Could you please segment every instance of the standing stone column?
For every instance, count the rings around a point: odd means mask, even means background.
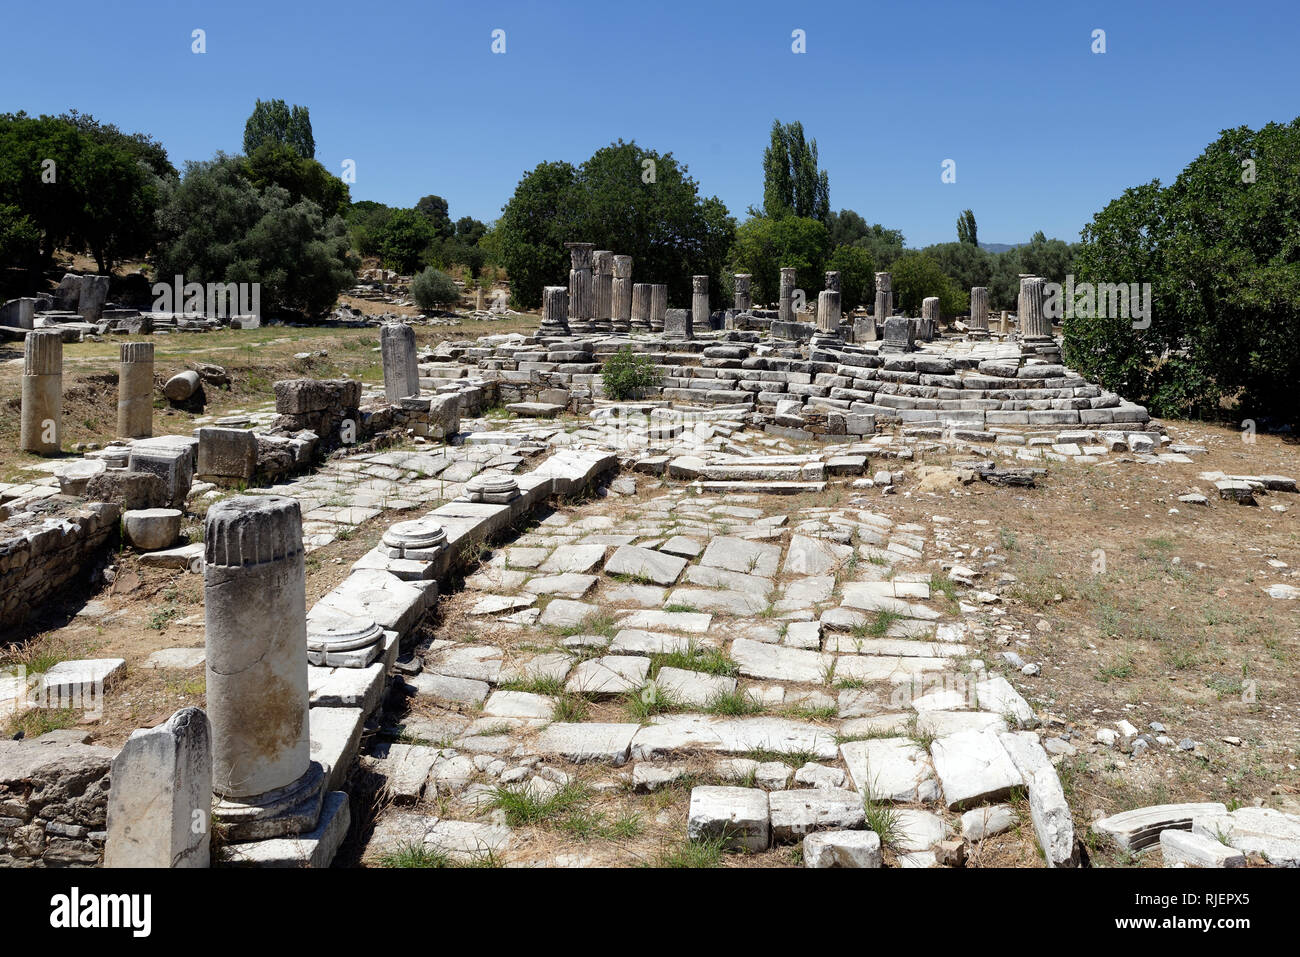
[[[987,338],[989,331],[988,319],[989,305],[989,296],[987,287],[972,287],[970,291],[970,327],[969,334],[971,338]]]
[[[1010,325],[1009,310],[1002,310],[1001,312],[999,328],[999,333],[1004,336],[1008,335],[1010,332]]]
[[[706,330],[710,328],[710,314],[707,275],[693,275],[692,280],[692,303],[691,312],[693,328],[700,328]]]
[[[879,326],[883,334],[884,321],[893,313],[892,278],[890,272],[876,272],[875,277],[876,291],[875,295],[874,316],[875,324]]]
[[[1025,329],[1025,318],[1027,310],[1025,298],[1025,280],[1032,278],[1032,274],[1020,273],[1018,277],[1017,320],[1019,330],[1022,337]]]
[[[154,344],[149,342],[128,342],[120,344],[120,358],[118,392],[117,427],[118,436],[125,438],[143,438],[152,436],[152,393],[154,381]]]
[[[877,272],[875,276],[876,282],[876,292],[875,305],[877,322],[881,323],[893,313],[894,306],[892,290],[892,274],[888,272]]]
[[[571,268],[569,278],[569,324],[574,333],[588,333],[592,331],[591,324],[594,314],[592,264],[593,243],[566,243],[565,247],[571,251]]]
[[[637,283],[632,285],[631,314],[631,329],[635,331],[649,331],[651,327],[650,315],[653,286],[647,283]]]
[[[795,322],[795,316],[793,304],[793,295],[796,279],[796,270],[791,267],[782,267],[780,270],[778,312],[778,320],[784,322]]]
[[[922,338],[927,341],[933,340],[937,336],[940,320],[940,301],[938,297],[925,297],[922,304]]]
[[[593,253],[594,273],[594,317],[591,325],[592,331],[600,333],[612,332],[613,326],[613,252],[606,250],[598,250]]]
[[[629,332],[631,328],[632,300],[633,292],[632,274],[633,257],[625,255],[615,255],[613,259],[612,293],[613,299],[613,329],[617,332]]]
[[[734,275],[735,285],[735,309],[738,313],[752,311],[752,275],[742,273]]]
[[[651,332],[662,332],[665,327],[668,297],[666,284],[654,284],[651,291],[650,320]]]
[[[391,404],[401,399],[419,395],[420,388],[415,333],[412,327],[403,323],[386,323],[380,329],[380,340],[386,400]]]
[[[1032,276],[1021,280],[1020,293],[1020,300],[1022,312],[1020,319],[1021,338],[1026,341],[1038,341],[1051,340],[1052,336],[1051,324],[1044,311],[1045,288],[1046,282],[1042,277]]]
[[[817,329],[816,340],[840,340],[841,293],[837,290],[827,289],[819,293],[816,320]]]
[[[135,730],[112,763],[106,835],[104,867],[207,868],[210,862],[212,787],[211,731],[204,711],[189,706],[174,713],[168,721],[156,728]]]
[[[59,330],[42,330],[27,332],[24,345],[24,369],[21,385],[20,450],[47,456],[60,453],[62,398],[62,336]]]
[[[542,318],[538,330],[538,336],[568,336],[570,332],[568,321],[568,305],[569,295],[567,286],[546,286],[543,291]]]
[[[280,496],[239,496],[214,504],[206,515],[204,586],[206,634],[206,698],[212,733],[214,810],[231,840],[256,840],[313,830],[320,816],[326,772],[320,763],[310,760],[308,677],[304,555],[300,507],[296,500]]]

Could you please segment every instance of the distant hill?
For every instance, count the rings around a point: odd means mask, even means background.
[[[980,248],[991,253],[1001,253],[1027,244],[1025,243],[1008,244],[1004,243],[991,243],[979,242]]]

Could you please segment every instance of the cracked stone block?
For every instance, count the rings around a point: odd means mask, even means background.
[[[860,830],[818,831],[805,836],[803,843],[803,859],[807,868],[878,868],[882,866],[881,846],[879,836],[873,832]]]
[[[700,786],[692,789],[688,815],[687,836],[692,841],[721,840],[725,846],[731,849],[753,852],[765,850],[769,846],[770,832],[769,794],[761,789],[724,786]]]
[[[939,799],[939,787],[926,753],[909,738],[896,737],[844,743],[839,748],[856,789],[873,800],[914,803],[931,802]]]
[[[964,730],[935,740],[931,747],[932,762],[942,787],[947,806],[952,809],[999,799],[1010,793],[1011,789],[1024,785],[1022,776],[994,731]]]
[[[862,795],[855,791],[836,788],[809,788],[773,792],[769,794],[769,802],[772,839],[774,843],[789,843],[800,839],[808,833],[819,830],[851,830],[864,826],[865,816]]]

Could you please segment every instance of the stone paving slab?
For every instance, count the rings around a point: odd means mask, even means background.
[[[662,586],[667,586],[675,584],[687,564],[686,558],[634,546],[626,545],[618,548],[606,563],[604,570],[608,576],[627,576],[642,582]]]
[[[731,644],[731,656],[739,667],[740,673],[746,677],[789,681],[821,683],[827,679],[836,660],[834,656],[814,651],[775,646],[743,638],[737,638]]]
[[[840,752],[856,789],[873,800],[909,803],[922,803],[936,801],[939,797],[939,787],[927,755],[914,741],[900,737],[843,743],[840,747]]]
[[[935,739],[930,749],[933,766],[941,785],[947,806],[951,809],[961,809],[975,804],[999,800],[1026,783],[994,731],[969,729]]]
[[[611,696],[639,690],[646,683],[650,666],[650,661],[646,657],[623,655],[607,655],[601,658],[583,661],[574,668],[566,684],[566,690],[573,693],[597,696]]]
[[[636,724],[599,723],[553,723],[542,731],[532,745],[532,750],[536,753],[556,756],[576,763],[597,762],[620,766],[628,760],[632,740],[641,727]]]

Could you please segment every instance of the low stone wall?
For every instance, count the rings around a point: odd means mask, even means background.
[[[29,611],[48,599],[66,584],[89,569],[118,540],[120,509],[114,504],[97,502],[89,504],[71,515],[50,519],[7,533],[0,525],[0,629],[15,627],[25,619]]]
[[[319,451],[329,452],[341,446],[362,442],[390,429],[399,428],[420,437],[443,440],[457,432],[466,400],[455,392],[428,397],[414,396],[391,403],[371,403],[361,408],[361,383],[353,380],[326,380],[296,379],[279,381],[274,384],[278,417],[275,423],[275,432],[302,436],[309,432],[319,437]]]
[[[116,753],[112,749],[75,742],[73,733],[59,731],[31,741],[0,741],[0,867],[40,867],[99,866],[102,861],[105,837],[110,765]]]

